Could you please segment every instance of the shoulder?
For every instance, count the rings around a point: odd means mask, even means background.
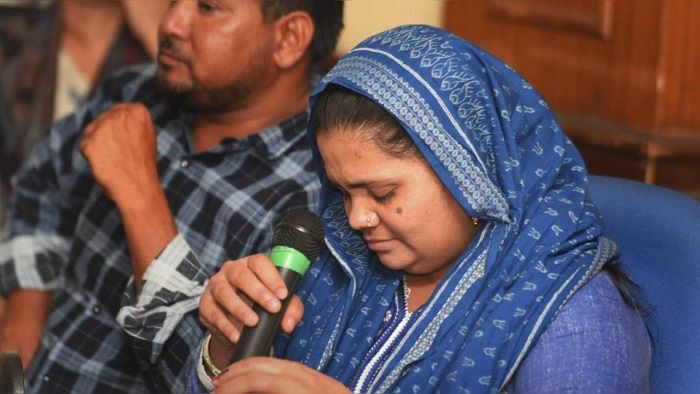
[[[648,392],[651,353],[649,336],[639,313],[626,305],[607,272],[601,272],[572,296],[537,341],[519,368],[514,379],[515,392],[535,392],[555,388],[579,391],[598,391],[602,386],[614,392]]]
[[[125,67],[110,75],[104,79],[89,100],[90,104],[98,106],[110,106],[115,103],[120,102],[142,102],[149,108],[159,103],[163,102],[162,97],[156,85],[155,78],[157,67],[156,63],[146,63],[137,65]]]

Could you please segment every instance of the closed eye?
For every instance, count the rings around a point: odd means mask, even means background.
[[[377,195],[373,194],[373,198],[378,202],[383,204],[386,203],[390,202],[394,195],[394,191],[392,191],[382,195]]]
[[[199,0],[198,3],[198,7],[200,11],[201,12],[207,14],[212,13],[217,10],[216,9],[215,5],[210,1],[203,0]]]

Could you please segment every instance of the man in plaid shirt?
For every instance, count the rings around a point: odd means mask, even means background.
[[[313,209],[319,188],[305,135],[307,103],[312,66],[331,53],[342,25],[342,2],[329,0],[202,0],[175,2],[161,23],[158,65],[127,69],[104,83],[84,107],[55,125],[49,139],[40,144],[14,180],[13,208],[9,218],[8,240],[0,246],[0,292],[8,296],[7,316],[2,328],[2,349],[18,348],[23,358],[31,392],[184,392],[190,355],[204,335],[195,310],[206,280],[225,260],[269,249],[272,224],[287,210],[300,207]]]

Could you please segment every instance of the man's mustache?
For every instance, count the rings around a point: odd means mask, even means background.
[[[174,39],[170,36],[166,36],[159,41],[159,54],[164,54],[186,64],[186,65],[191,66],[191,62],[189,57],[184,54],[177,46]]]

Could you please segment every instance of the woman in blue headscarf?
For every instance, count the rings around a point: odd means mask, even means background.
[[[309,131],[323,187],[319,210],[325,231],[328,250],[313,264],[287,312],[274,348],[279,359],[249,359],[232,365],[214,381],[220,391],[301,391],[306,390],[372,392],[537,392],[550,391],[648,392],[649,339],[639,314],[629,307],[603,267],[615,258],[615,244],[602,237],[602,222],[587,195],[587,175],[583,162],[545,102],[522,77],[500,61],[471,44],[438,28],[406,25],[369,38],[343,57],[314,91]],[[199,367],[203,382],[229,357],[243,322],[251,327],[257,319],[239,294],[275,312],[286,292],[268,258],[260,255],[229,262],[211,281],[200,303],[200,316],[213,334],[203,352],[207,368]]]

